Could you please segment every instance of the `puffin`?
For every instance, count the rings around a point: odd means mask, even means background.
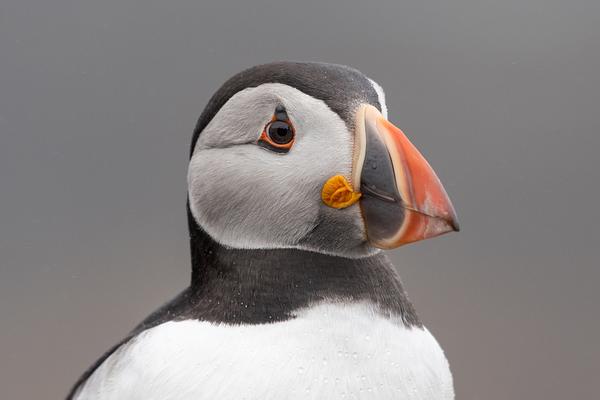
[[[192,137],[187,178],[188,189],[187,206],[192,268],[190,286],[148,317],[90,367],[70,390],[67,400],[304,400],[308,399],[445,400],[454,398],[453,380],[444,352],[420,319],[406,293],[398,273],[383,251],[459,229],[455,209],[434,170],[401,130],[388,121],[384,90],[380,85],[356,69],[336,64],[286,61],[265,64],[246,69],[226,81],[211,98],[199,118]]]

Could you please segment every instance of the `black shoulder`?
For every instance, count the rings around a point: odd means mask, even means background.
[[[138,326],[123,339],[107,351],[88,368],[74,384],[65,400],[73,400],[78,390],[90,377],[96,370],[101,365],[114,353],[120,348],[125,345],[142,332],[149,329],[174,319],[180,319],[186,314],[189,307],[190,288],[189,287],[177,296],[144,319]]]
[[[88,379],[101,364],[112,354],[123,345],[128,342],[133,336],[129,335],[112,347],[107,351],[88,368],[80,377],[73,386],[67,395],[66,400],[73,400],[78,390]]]

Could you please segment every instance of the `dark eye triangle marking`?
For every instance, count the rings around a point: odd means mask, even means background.
[[[284,106],[282,105],[277,105],[274,115],[276,120],[281,121],[285,121],[283,122],[289,121],[289,118],[286,110]]]

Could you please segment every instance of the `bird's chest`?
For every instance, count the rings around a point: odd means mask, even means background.
[[[453,399],[452,380],[446,359],[436,341],[426,329],[409,328],[376,315],[365,305],[321,305],[302,312],[295,319],[271,324],[234,326],[195,321],[170,322],[146,331],[124,348],[112,355],[94,374],[84,388],[81,399],[183,399],[188,400],[219,399],[223,400],[336,399]],[[107,395],[93,396],[103,392]]]

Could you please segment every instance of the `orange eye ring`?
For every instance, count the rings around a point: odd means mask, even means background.
[[[258,143],[260,146],[279,153],[287,153],[293,145],[295,141],[295,131],[290,121],[286,118],[285,120],[277,118],[278,114],[276,114],[270,122],[266,125],[261,134]]]

